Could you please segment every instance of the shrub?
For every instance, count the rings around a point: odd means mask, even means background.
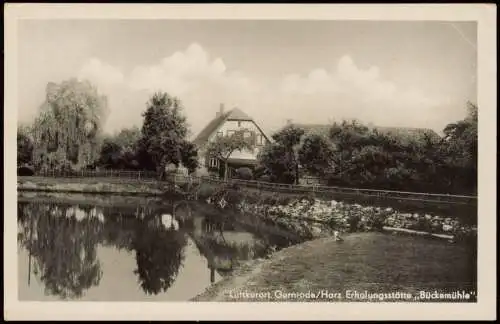
[[[366,224],[367,222],[367,227],[371,228],[375,230],[382,230],[385,225],[386,220],[389,215],[388,213],[382,212],[377,212],[369,214]]]
[[[243,168],[238,168],[236,171],[236,178],[239,179],[246,180],[250,180],[253,178],[253,174],[251,169],[247,167],[241,167]]]
[[[216,188],[215,186],[208,183],[204,183],[202,182],[198,190],[198,197],[202,199],[204,199],[208,198],[212,196],[216,190]]]
[[[240,204],[243,199],[243,194],[237,190],[228,189],[227,191],[226,189],[225,197],[226,201],[233,207],[239,204]]]

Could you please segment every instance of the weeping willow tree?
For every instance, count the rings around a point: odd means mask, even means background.
[[[70,79],[59,84],[49,83],[46,89],[46,98],[33,125],[32,132],[34,139],[34,147],[33,158],[36,169],[79,169],[92,164],[98,157],[102,136],[102,127],[108,114],[107,101],[106,97],[100,95],[95,87],[87,81],[81,81],[74,79]]]

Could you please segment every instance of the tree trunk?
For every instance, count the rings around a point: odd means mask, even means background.
[[[227,181],[228,179],[228,162],[229,161],[225,160],[224,165],[224,181]]]

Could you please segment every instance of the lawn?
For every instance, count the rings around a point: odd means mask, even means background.
[[[397,292],[418,295],[420,291],[435,292],[475,291],[475,260],[472,248],[462,245],[450,243],[441,240],[410,236],[378,233],[355,233],[344,236],[344,241],[335,241],[331,238],[312,241],[278,252],[276,256],[262,264],[259,270],[249,275],[236,286],[230,283],[226,286],[220,284],[216,293],[212,292],[198,300],[243,301],[366,301],[368,300],[346,300],[346,291],[352,291],[374,293],[388,293]],[[306,299],[292,295],[288,298],[282,298],[285,294],[292,293],[318,292],[326,289],[330,295],[323,298],[312,298]],[[264,298],[255,298],[252,293],[269,293]],[[236,292],[250,293],[247,298],[243,297]],[[228,294],[230,290],[233,297]],[[387,299],[384,301],[397,301]]]

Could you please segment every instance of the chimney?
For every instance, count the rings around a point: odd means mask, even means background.
[[[224,113],[224,105],[222,102],[220,105],[219,112],[216,113],[216,117],[219,117],[223,115]]]
[[[291,125],[293,121],[292,119],[287,119],[286,121],[286,125]]]

